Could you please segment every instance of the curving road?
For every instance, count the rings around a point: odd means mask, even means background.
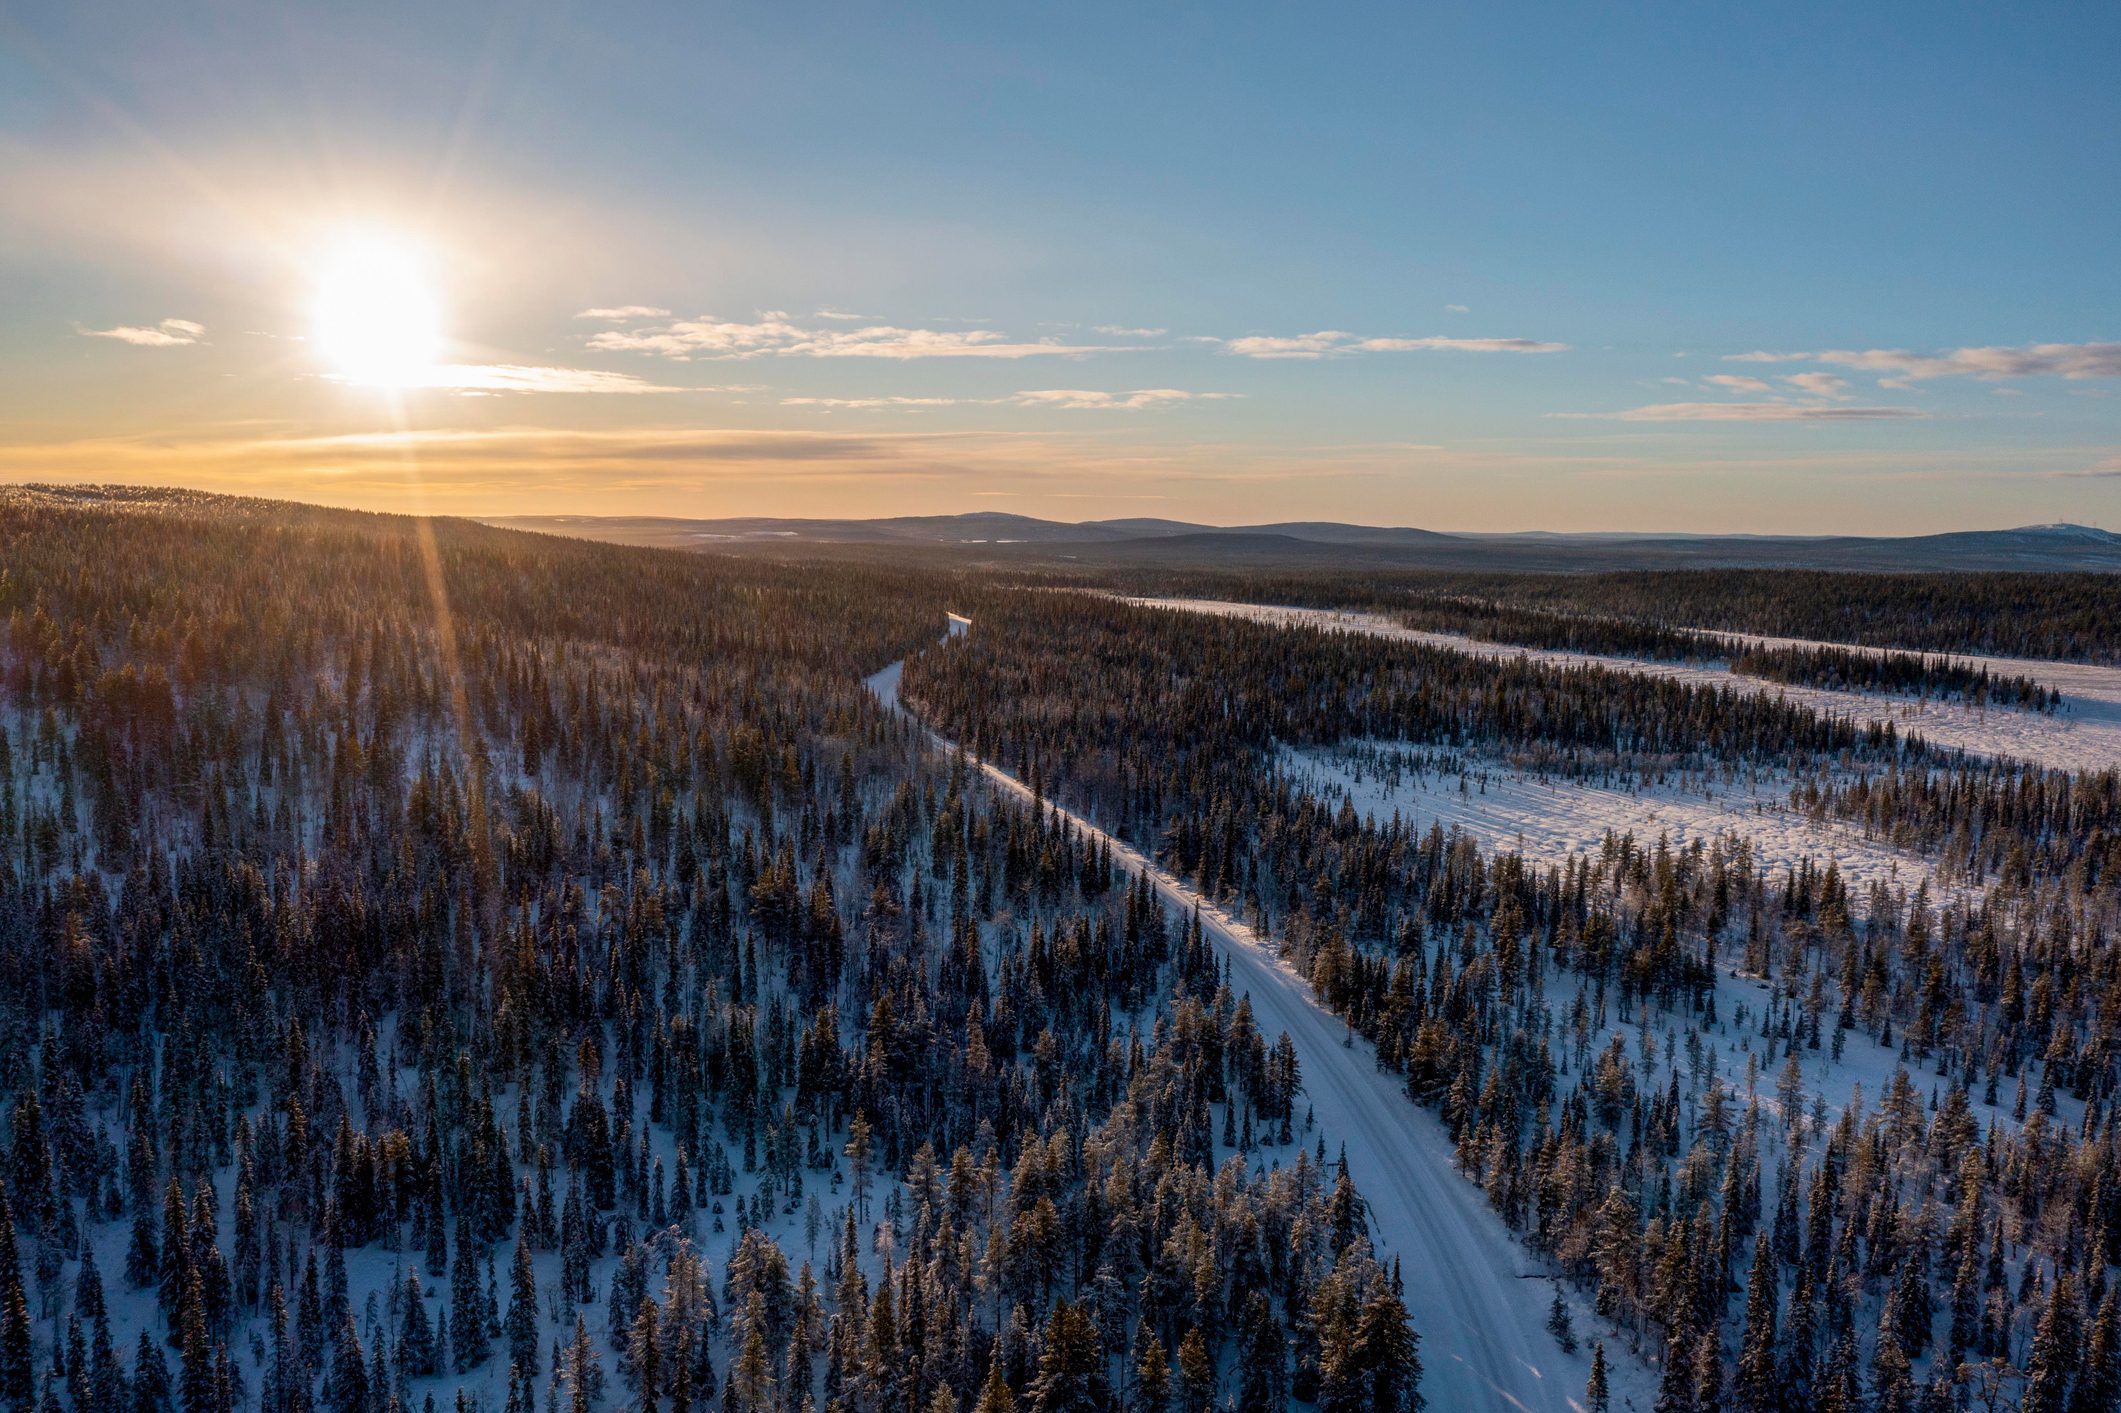
[[[1579,1409],[1589,1368],[1588,1337],[1594,1326],[1581,1301],[1572,1301],[1585,1348],[1566,1356],[1544,1327],[1554,1287],[1532,1263],[1475,1186],[1456,1173],[1451,1144],[1437,1117],[1412,1103],[1394,1077],[1378,1071],[1373,1047],[1313,1000],[1309,987],[1249,925],[1210,902],[1137,850],[1071,811],[1052,806],[1079,829],[1103,841],[1121,866],[1145,876],[1169,905],[1199,910],[1204,930],[1230,962],[1232,990],[1249,995],[1262,1033],[1286,1031],[1297,1049],[1306,1093],[1326,1134],[1328,1151],[1343,1144],[1351,1175],[1369,1205],[1376,1250],[1402,1259],[1406,1305],[1422,1341],[1423,1393],[1434,1413],[1564,1413]],[[1655,1383],[1648,1372],[1616,1343],[1608,1343],[1613,1408],[1648,1408]],[[939,751],[955,752],[956,745],[927,727],[899,702],[900,663],[865,680],[879,700],[915,723]],[[1029,800],[1029,788],[991,764],[977,763],[994,786]]]

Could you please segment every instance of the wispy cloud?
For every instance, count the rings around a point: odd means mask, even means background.
[[[1167,406],[1189,401],[1218,401],[1238,398],[1243,395],[1217,392],[1194,392],[1176,389],[1158,388],[1122,392],[1070,389],[1049,389],[1018,392],[1013,400],[1022,405],[1080,410],[1137,410]]]
[[[963,406],[1010,406],[1080,410],[1131,411],[1170,406],[1189,401],[1219,401],[1240,398],[1242,394],[1159,388],[1122,391],[1071,389],[1024,390],[1005,397],[976,398],[896,396],[843,398],[795,395],[781,399],[781,405],[820,408],[828,410],[861,410]]]
[[[1835,401],[1849,398],[1849,384],[1843,379],[1833,374],[1821,372],[1809,372],[1785,376],[1784,381],[1791,386],[1811,396]]]
[[[969,400],[950,397],[928,397],[892,396],[857,398],[844,398],[809,396],[791,396],[780,399],[782,406],[813,407],[829,410],[865,410],[895,408],[923,408],[961,405]],[[999,400],[980,399],[973,402],[990,405]]]
[[[1093,332],[1113,337],[1148,338],[1161,337],[1168,333],[1167,329],[1159,327],[1133,327],[1114,325],[1098,325],[1093,327]]]
[[[134,326],[122,325],[107,329],[78,329],[81,334],[91,337],[112,339],[136,346],[162,348],[188,346],[200,342],[205,332],[203,325],[190,320],[170,318],[151,326]]]
[[[868,317],[862,314],[841,311],[825,308],[821,308],[815,311],[814,317],[833,321],[852,322],[862,322]]]
[[[438,365],[403,386],[404,390],[436,391],[469,395],[542,394],[606,394],[631,395],[740,390],[732,387],[692,388],[656,384],[630,374],[600,370],[537,365],[496,364],[492,365]]]
[[[1461,338],[1437,336],[1414,338],[1360,336],[1340,330],[1322,330],[1293,336],[1255,335],[1220,341],[1225,352],[1249,358],[1312,360],[1366,353],[1433,351],[1544,353],[1567,351],[1568,344],[1519,338]]]
[[[1550,415],[1562,418],[1657,423],[1709,422],[1772,423],[1891,420],[1922,418],[1925,414],[1916,409],[1880,406],[1776,402],[1680,402],[1649,405],[1610,413],[1559,413]]]
[[[2110,479],[2121,478],[2121,454],[2101,460],[2086,468],[2054,471],[2048,474],[2056,477],[2075,479]]]
[[[1930,354],[1903,349],[1825,350],[1810,352],[1755,352],[1728,356],[1731,362],[1814,362],[1887,375],[1900,385],[1915,381],[1962,376],[1983,379],[2054,376],[2070,380],[2121,377],[2121,341],[1966,347]]]
[[[613,307],[598,307],[582,310],[575,317],[580,320],[620,322],[669,317],[669,309],[645,305],[626,305]]]
[[[597,351],[646,353],[679,360],[734,359],[779,356],[908,360],[936,358],[1016,359],[1045,356],[1075,356],[1116,351],[1113,347],[1070,344],[1055,340],[1020,341],[988,329],[937,330],[878,324],[854,328],[810,328],[780,311],[767,311],[750,321],[729,321],[708,317],[599,332],[588,339],[588,347]]]
[[[1771,385],[1764,380],[1756,377],[1728,374],[1717,374],[1706,377],[1704,381],[1712,385],[1734,391],[1765,394],[1771,391]],[[1684,379],[1672,379],[1667,381],[1684,382]]]

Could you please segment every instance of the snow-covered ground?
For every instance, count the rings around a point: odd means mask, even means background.
[[[2047,713],[1772,683],[1713,664],[1661,662],[1487,642],[1456,634],[1410,629],[1378,613],[1251,604],[1216,600],[1126,598],[1138,606],[1240,618],[1275,625],[1361,633],[1493,659],[1523,658],[1563,666],[1594,666],[1778,696],[1824,713],[1863,721],[1892,722],[1903,734],[1914,730],[1935,745],[1987,756],[2006,756],[2067,770],[2097,770],[2121,764],[2121,669],[2009,659],[1966,659],[2035,678],[2064,692],[2061,710]]]
[[[1146,876],[1168,904],[1186,911],[1198,907],[1205,932],[1230,963],[1232,990],[1249,995],[1263,1034],[1288,1033],[1298,1053],[1305,1093],[1325,1133],[1329,1157],[1344,1148],[1350,1174],[1370,1206],[1375,1246],[1383,1258],[1402,1258],[1409,1314],[1423,1341],[1423,1392],[1431,1409],[1558,1413],[1579,1408],[1589,1369],[1588,1345],[1566,1356],[1543,1327],[1553,1287],[1474,1186],[1456,1173],[1453,1146],[1438,1117],[1414,1104],[1395,1077],[1379,1070],[1373,1047],[1315,1001],[1309,986],[1250,925],[1209,903],[1148,858],[1077,814],[1061,811],[1076,827],[1104,842],[1121,868]],[[1614,1340],[1607,1352],[1615,1408],[1648,1409],[1655,1379]],[[867,678],[867,685],[886,706],[899,709],[900,663]],[[979,767],[996,788],[1030,799],[1028,788],[991,764]],[[1585,1304],[1576,1301],[1578,1330],[1599,1328]],[[956,750],[948,739],[927,731],[938,750]]]
[[[1397,742],[1356,742],[1328,747],[1280,749],[1278,765],[1290,782],[1328,801],[1346,800],[1357,813],[1384,824],[1396,814],[1419,831],[1433,823],[1464,829],[1486,848],[1514,851],[1548,864],[1599,850],[1608,832],[1648,845],[1667,835],[1675,849],[1695,843],[1745,839],[1762,865],[1779,871],[1808,859],[1818,868],[1834,862],[1853,889],[1880,882],[1909,891],[1932,870],[1929,860],[1862,837],[1861,832],[1833,820],[1815,820],[1788,805],[1788,781],[1775,777],[1688,777],[1653,786],[1626,788],[1531,776],[1494,761]]]

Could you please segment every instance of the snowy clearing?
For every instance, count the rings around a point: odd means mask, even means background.
[[[1561,863],[1578,854],[1598,852],[1608,832],[1647,844],[1666,834],[1675,848],[1740,837],[1764,866],[1780,870],[1808,860],[1820,868],[1833,861],[1853,889],[1879,883],[1910,890],[1932,872],[1929,860],[1862,837],[1861,832],[1836,822],[1815,820],[1788,805],[1788,781],[1772,777],[1721,779],[1692,777],[1655,786],[1625,788],[1530,776],[1498,761],[1398,742],[1353,742],[1329,747],[1281,748],[1278,766],[1289,781],[1326,800],[1344,800],[1360,815],[1385,823],[1396,813],[1412,827],[1463,828],[1486,848],[1518,852],[1544,863]]]

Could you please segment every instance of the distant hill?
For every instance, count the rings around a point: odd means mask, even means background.
[[[1804,568],[1867,571],[2007,570],[2121,572],[2121,536],[2093,527],[2065,524],[1899,537],[1584,533],[1451,534],[1416,528],[1304,522],[1222,527],[1159,519],[1123,519],[1067,523],[994,511],[958,515],[841,519],[518,516],[487,518],[494,526],[661,547],[867,557],[912,551],[961,563],[1027,567],[1340,568],[1565,571],[1697,567]]]

